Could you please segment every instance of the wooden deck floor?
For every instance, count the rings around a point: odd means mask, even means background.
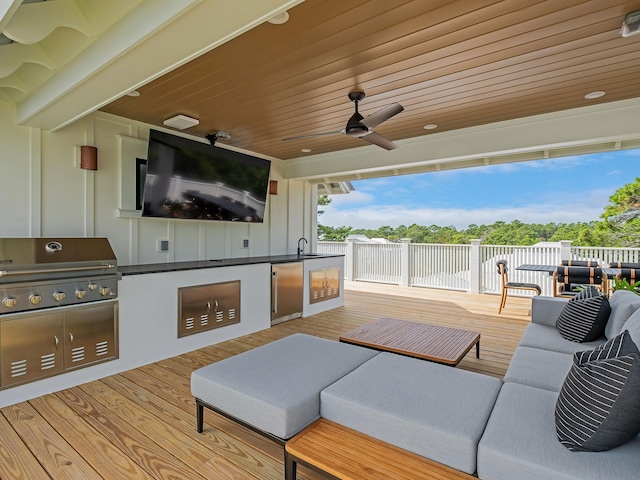
[[[502,377],[529,318],[530,299],[510,297],[502,314],[497,316],[498,297],[427,289],[407,288],[374,284],[349,283],[345,292],[345,306],[322,314],[283,323],[263,331],[25,402],[0,409],[0,478],[4,480],[25,479],[258,479],[263,480],[283,478],[282,448],[254,433],[210,412],[205,413],[205,431],[201,434],[196,433],[194,401],[190,394],[189,377],[194,369],[296,332],[337,339],[339,335],[382,316],[395,317],[479,331],[481,335],[480,359],[476,359],[473,349],[457,367]],[[299,478],[322,478],[308,470],[300,469]]]

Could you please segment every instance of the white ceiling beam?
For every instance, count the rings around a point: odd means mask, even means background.
[[[518,158],[528,160],[544,158],[546,152],[566,150],[582,146],[587,153],[591,145],[595,151],[602,151],[602,144],[609,143],[611,151],[622,142],[640,139],[637,120],[640,116],[640,99],[632,99],[491,124],[396,141],[400,148],[390,151],[368,146],[332,153],[320,154],[286,161],[283,174],[284,178],[310,180],[329,177],[334,180],[341,178],[355,178],[356,174],[366,173],[368,178],[394,175],[394,170],[402,173],[409,168],[414,173],[433,171],[438,168],[457,168],[473,165],[484,165],[486,158],[510,157],[516,162]]]
[[[9,21],[15,13],[22,2],[22,0],[0,0],[0,33],[4,30]]]

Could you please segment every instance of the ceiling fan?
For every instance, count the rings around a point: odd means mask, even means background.
[[[371,115],[364,117],[358,112],[358,103],[363,100],[366,94],[362,91],[353,91],[348,94],[349,99],[355,103],[355,112],[348,121],[345,128],[341,130],[293,137],[283,139],[284,141],[293,140],[338,134],[344,134],[353,137],[360,138],[368,142],[388,150],[397,149],[397,145],[371,129],[375,127],[394,116],[403,111],[404,107],[398,103],[393,103],[385,107]]]

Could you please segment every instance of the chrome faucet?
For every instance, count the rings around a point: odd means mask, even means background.
[[[304,253],[304,244],[308,244],[308,242],[305,237],[301,237],[298,241],[297,255],[299,256]],[[301,247],[301,243],[303,241],[304,243]]]

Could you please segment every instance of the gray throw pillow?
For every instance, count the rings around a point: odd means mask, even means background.
[[[575,342],[587,342],[596,340],[602,336],[611,310],[607,297],[594,288],[587,288],[568,301],[560,314],[556,323],[556,327],[563,338]]]
[[[562,387],[556,404],[555,415],[556,433],[559,441],[571,451],[605,451],[621,445],[637,436],[640,432],[640,363],[638,355],[633,354],[625,356],[589,362],[582,364],[574,363]]]
[[[620,334],[592,350],[578,352],[574,354],[574,363],[582,364],[596,360],[603,360],[627,355],[634,354],[640,357],[640,352],[629,331],[625,330]]]

